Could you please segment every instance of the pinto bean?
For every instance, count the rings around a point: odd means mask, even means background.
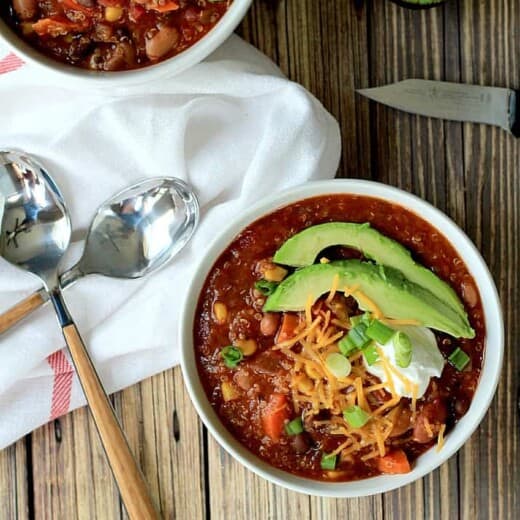
[[[100,44],[89,57],[88,64],[89,68],[96,70],[112,71],[128,69],[135,65],[135,50],[132,44],[128,41],[124,41],[113,44]]]
[[[277,331],[280,317],[279,313],[265,313],[262,318],[260,325],[260,330],[263,336],[273,336]]]
[[[107,71],[112,71],[130,68],[135,62],[135,51],[133,45],[129,42],[126,41],[117,43],[109,54],[108,57],[104,63],[103,69]]]
[[[162,24],[152,36],[146,39],[145,46],[145,50],[148,58],[153,61],[157,61],[173,49],[177,44],[179,40],[179,32],[176,28],[163,25]]]
[[[21,20],[29,20],[35,17],[38,11],[38,4],[37,0],[13,0],[13,7],[16,13]]]

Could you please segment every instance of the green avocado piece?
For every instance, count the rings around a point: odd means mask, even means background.
[[[332,246],[338,245],[350,247],[361,251],[365,257],[379,264],[399,270],[408,280],[428,290],[460,315],[469,328],[469,322],[463,305],[456,293],[451,287],[431,271],[413,260],[410,251],[394,240],[387,237],[371,227],[368,223],[363,224],[334,222],[309,227],[289,239],[278,249],[273,258],[274,262],[285,265],[299,267],[313,264],[320,251]]]
[[[356,288],[373,302],[387,318],[406,320],[415,320],[423,326],[444,332],[456,337],[472,338],[476,335],[473,330],[460,315],[426,289],[408,280],[398,271],[392,268],[358,260],[346,260],[320,264],[315,264],[297,270],[278,285],[275,291],[267,300],[263,308],[264,312],[303,311],[310,296],[313,303],[322,295],[330,291],[336,276],[339,276],[337,292],[344,292],[346,288]],[[353,295],[361,309],[368,310],[361,299]]]

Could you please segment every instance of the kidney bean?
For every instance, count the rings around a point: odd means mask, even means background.
[[[300,453],[298,454],[304,453],[309,450],[310,444],[306,434],[305,433],[301,433],[292,437],[292,445],[296,453]]]
[[[397,408],[394,417],[394,423],[393,428],[390,434],[390,437],[397,437],[402,435],[406,432],[412,428],[411,419],[411,409],[407,406],[401,406]]]
[[[467,411],[469,408],[470,402],[466,397],[460,396],[455,400],[454,408],[456,413],[460,416],[464,415]]]

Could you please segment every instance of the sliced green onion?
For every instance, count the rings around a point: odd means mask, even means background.
[[[343,411],[343,415],[346,422],[353,428],[360,428],[364,426],[369,420],[371,416],[357,405],[354,405],[349,407]]]
[[[370,342],[370,338],[366,336],[367,325],[363,322],[359,322],[354,328],[349,331],[348,336],[351,340],[354,345],[359,349],[363,348],[366,344]]]
[[[458,371],[462,371],[466,367],[470,361],[470,357],[462,350],[458,346],[447,359]]]
[[[298,417],[285,425],[285,429],[287,434],[290,435],[297,435],[303,432],[304,431],[302,419],[301,417]]]
[[[342,354],[347,357],[359,350],[358,348],[352,341],[348,336],[344,336],[340,341],[339,340],[338,346]]]
[[[326,358],[325,363],[329,371],[336,377],[341,379],[346,377],[350,374],[351,370],[351,365],[349,360],[343,355],[339,353],[330,353]]]
[[[358,324],[363,323],[368,326],[371,322],[371,318],[369,313],[365,313],[360,315],[352,316],[350,319],[350,324],[351,322],[353,328],[357,326]]]
[[[394,350],[396,363],[399,367],[403,368],[407,368],[410,364],[412,359],[412,344],[410,339],[407,334],[401,331],[396,332],[393,340],[394,346]]]
[[[368,327],[366,331],[366,336],[382,345],[388,343],[393,336],[395,331],[386,325],[382,322],[376,319],[374,319]]]
[[[221,356],[224,360],[224,364],[229,368],[235,368],[240,362],[243,358],[243,354],[240,348],[232,346],[225,346],[221,351]]]
[[[265,280],[261,279],[263,280],[258,280],[254,285],[255,289],[256,289],[264,295],[267,296],[271,295],[276,289],[278,285],[278,283]]]
[[[321,468],[325,470],[334,470],[336,467],[337,459],[337,455],[331,455],[323,454],[321,461]]]
[[[370,366],[377,362],[379,359],[379,355],[376,347],[377,346],[372,343],[363,348],[362,351],[363,349],[363,354],[366,360],[368,365]]]

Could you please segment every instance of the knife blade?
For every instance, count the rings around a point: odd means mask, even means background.
[[[482,123],[497,126],[511,133],[516,137],[520,139],[520,104],[519,97],[520,91],[504,88],[417,79],[410,79],[380,87],[356,90],[358,93],[378,102],[403,111],[428,117],[464,122]]]

